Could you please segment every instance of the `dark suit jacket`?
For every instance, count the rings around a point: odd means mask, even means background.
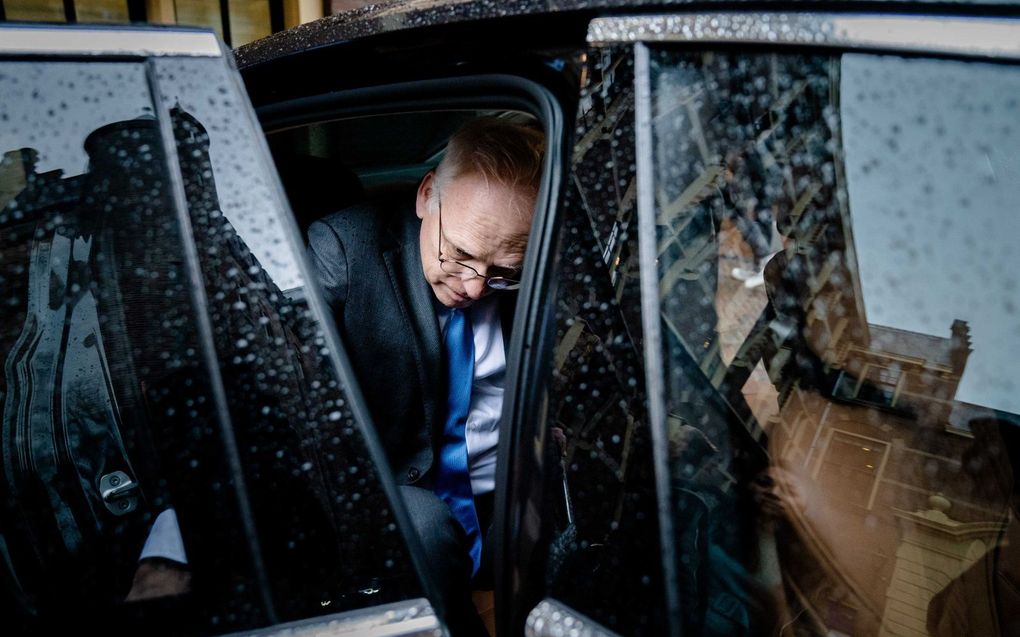
[[[400,203],[385,201],[362,204],[337,212],[310,225],[308,235],[311,260],[398,484],[420,483],[431,487],[431,469],[443,423],[447,393],[442,345],[433,293],[423,274],[419,243],[420,221],[414,213],[414,196],[408,192]],[[515,294],[500,293],[501,316],[505,343],[509,342],[508,331],[512,321]]]

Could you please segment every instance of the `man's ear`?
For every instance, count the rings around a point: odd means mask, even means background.
[[[422,179],[417,190],[416,203],[416,213],[419,219],[424,219],[425,214],[429,209],[429,200],[433,197],[435,188],[435,171],[429,171]]]

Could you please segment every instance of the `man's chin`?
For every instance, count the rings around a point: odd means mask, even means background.
[[[469,306],[473,301],[471,298],[457,293],[445,286],[434,289],[434,293],[439,301],[445,306],[449,308],[462,309]]]

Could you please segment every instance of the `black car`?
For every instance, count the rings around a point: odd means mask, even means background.
[[[228,52],[208,33],[182,30],[0,26],[0,282],[4,285],[0,516],[0,609],[6,635],[82,630],[106,633],[418,635],[444,632],[445,618],[345,351],[303,254],[307,227],[318,219],[375,197],[404,197],[439,160],[453,130],[479,115],[531,121],[543,128],[548,149],[509,349],[497,476],[495,589],[475,596],[491,630],[503,635],[1020,635],[1018,534],[1020,302],[1017,283],[1020,185],[1020,16],[1009,4],[576,2],[395,2],[322,19]]]

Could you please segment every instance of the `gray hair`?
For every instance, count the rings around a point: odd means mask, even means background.
[[[481,175],[487,183],[492,180],[516,191],[530,195],[532,199],[537,196],[542,174],[542,163],[545,147],[545,137],[537,127],[494,117],[482,117],[466,123],[450,138],[444,156],[435,171],[436,186],[429,207],[434,207],[439,192],[454,179],[467,174]],[[522,213],[529,215],[533,213],[530,209]]]

